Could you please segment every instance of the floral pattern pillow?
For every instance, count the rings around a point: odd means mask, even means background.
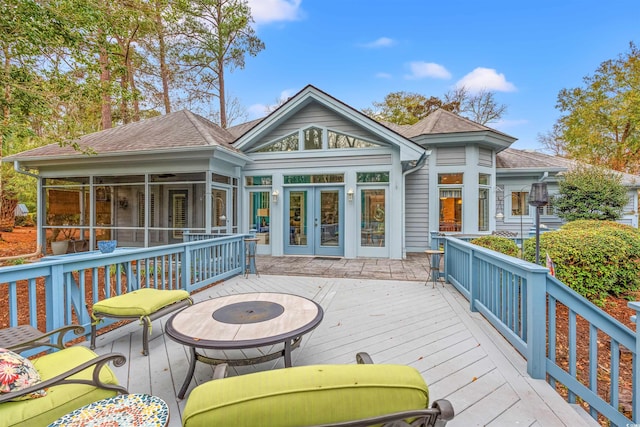
[[[9,350],[0,348],[0,393],[6,393],[18,391],[31,386],[37,384],[41,381],[40,375],[30,360],[23,357]],[[24,400],[42,397],[46,395],[46,391],[43,389],[17,398],[12,400]]]

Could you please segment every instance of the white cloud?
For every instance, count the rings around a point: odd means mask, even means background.
[[[375,48],[390,47],[396,44],[395,40],[392,39],[387,37],[381,37],[376,40],[368,43],[363,44],[360,46],[367,48]]]
[[[388,73],[383,72],[379,72],[375,74],[375,77],[378,78],[387,79],[391,79],[392,77],[392,75]]]
[[[293,21],[301,19],[303,14],[300,6],[302,0],[248,0],[248,1],[254,21],[258,24],[265,24],[280,21]]]
[[[515,85],[507,81],[505,75],[501,73],[499,73],[494,69],[479,67],[466,75],[456,83],[457,88],[463,86],[472,92],[477,92],[481,90],[504,92],[511,92],[516,91]]]
[[[293,89],[286,89],[281,92],[279,96],[273,104],[262,104],[258,103],[252,105],[247,108],[247,112],[250,120],[260,118],[265,116],[274,110],[285,102],[292,96],[297,92]]]
[[[264,104],[253,104],[247,108],[247,111],[249,120],[257,119],[258,118],[263,117],[267,114],[268,108],[268,106]]]
[[[436,78],[441,79],[447,79],[451,78],[450,72],[443,66],[439,64],[433,63],[429,63],[421,61],[410,62],[409,66],[411,71],[410,75],[404,76],[408,79]]]

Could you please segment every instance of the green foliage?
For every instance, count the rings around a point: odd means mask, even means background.
[[[632,227],[609,221],[584,220],[571,222],[556,231],[540,234],[540,252],[542,260],[548,252],[555,265],[556,278],[596,304],[602,305],[607,295],[629,296],[640,288],[640,231]],[[528,239],[525,243],[524,258],[532,262],[535,258],[535,239]]]
[[[447,93],[441,98],[433,96],[427,97],[421,94],[401,91],[387,94],[382,102],[373,102],[373,108],[364,109],[363,113],[375,119],[401,125],[413,125],[438,109],[449,111],[479,123],[484,124],[499,120],[506,112],[506,106],[496,102],[493,93],[488,91],[482,91],[471,93],[464,87],[459,87]]]
[[[564,89],[559,92],[556,106],[564,115],[558,120],[555,132],[564,150],[572,157],[594,165],[600,165],[616,170],[636,174],[640,173],[640,107],[640,51],[634,43],[630,43],[629,51],[616,59],[604,61],[592,76],[585,77],[583,86],[578,88]]]
[[[573,221],[581,219],[612,220],[619,219],[628,200],[627,190],[621,183],[621,177],[616,173],[601,168],[584,166],[565,173],[564,180],[559,181],[559,192],[552,200],[552,204],[556,210],[558,216],[567,221]]]
[[[477,238],[470,241],[470,243],[493,250],[510,256],[517,257],[519,256],[519,249],[515,242],[509,238],[498,236],[482,236],[484,237]]]

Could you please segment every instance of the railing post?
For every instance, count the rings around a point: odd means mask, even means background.
[[[547,331],[546,322],[546,284],[547,272],[546,269],[542,271],[532,271],[528,274],[526,292],[526,298],[527,316],[523,320],[527,323],[525,326],[527,333],[527,345],[526,349],[527,371],[530,376],[535,379],[545,379],[546,375],[546,335]]]
[[[46,320],[46,327],[48,331],[64,326],[66,324],[65,319],[65,292],[64,287],[63,266],[60,264],[50,266],[50,275],[45,281]]]
[[[183,267],[182,268],[182,284],[181,288],[189,292],[191,291],[191,282],[192,260],[190,246],[185,244],[183,247],[182,262]]]
[[[627,306],[636,311],[636,315],[631,316],[631,321],[635,323],[635,353],[633,359],[633,363],[632,370],[633,374],[632,385],[632,405],[633,421],[637,423],[640,419],[640,397],[637,396],[640,391],[640,364],[638,360],[640,357],[640,302],[636,301],[637,302],[629,302]]]
[[[476,259],[474,250],[470,250],[469,257],[469,296],[470,312],[477,312],[478,310],[476,307],[476,302],[479,298],[480,288],[479,284],[480,280],[479,275],[479,261]]]

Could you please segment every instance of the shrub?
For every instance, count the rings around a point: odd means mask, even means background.
[[[541,260],[548,253],[555,265],[556,277],[561,281],[596,304],[602,305],[607,295],[628,296],[640,288],[640,232],[631,227],[609,221],[582,220],[569,223],[556,231],[540,234],[540,250]],[[533,262],[535,258],[535,239],[528,239],[525,243],[525,259]]]
[[[470,243],[493,250],[510,256],[517,257],[519,256],[519,249],[515,242],[509,238],[498,236],[482,236],[484,237],[477,238],[470,241]]]

